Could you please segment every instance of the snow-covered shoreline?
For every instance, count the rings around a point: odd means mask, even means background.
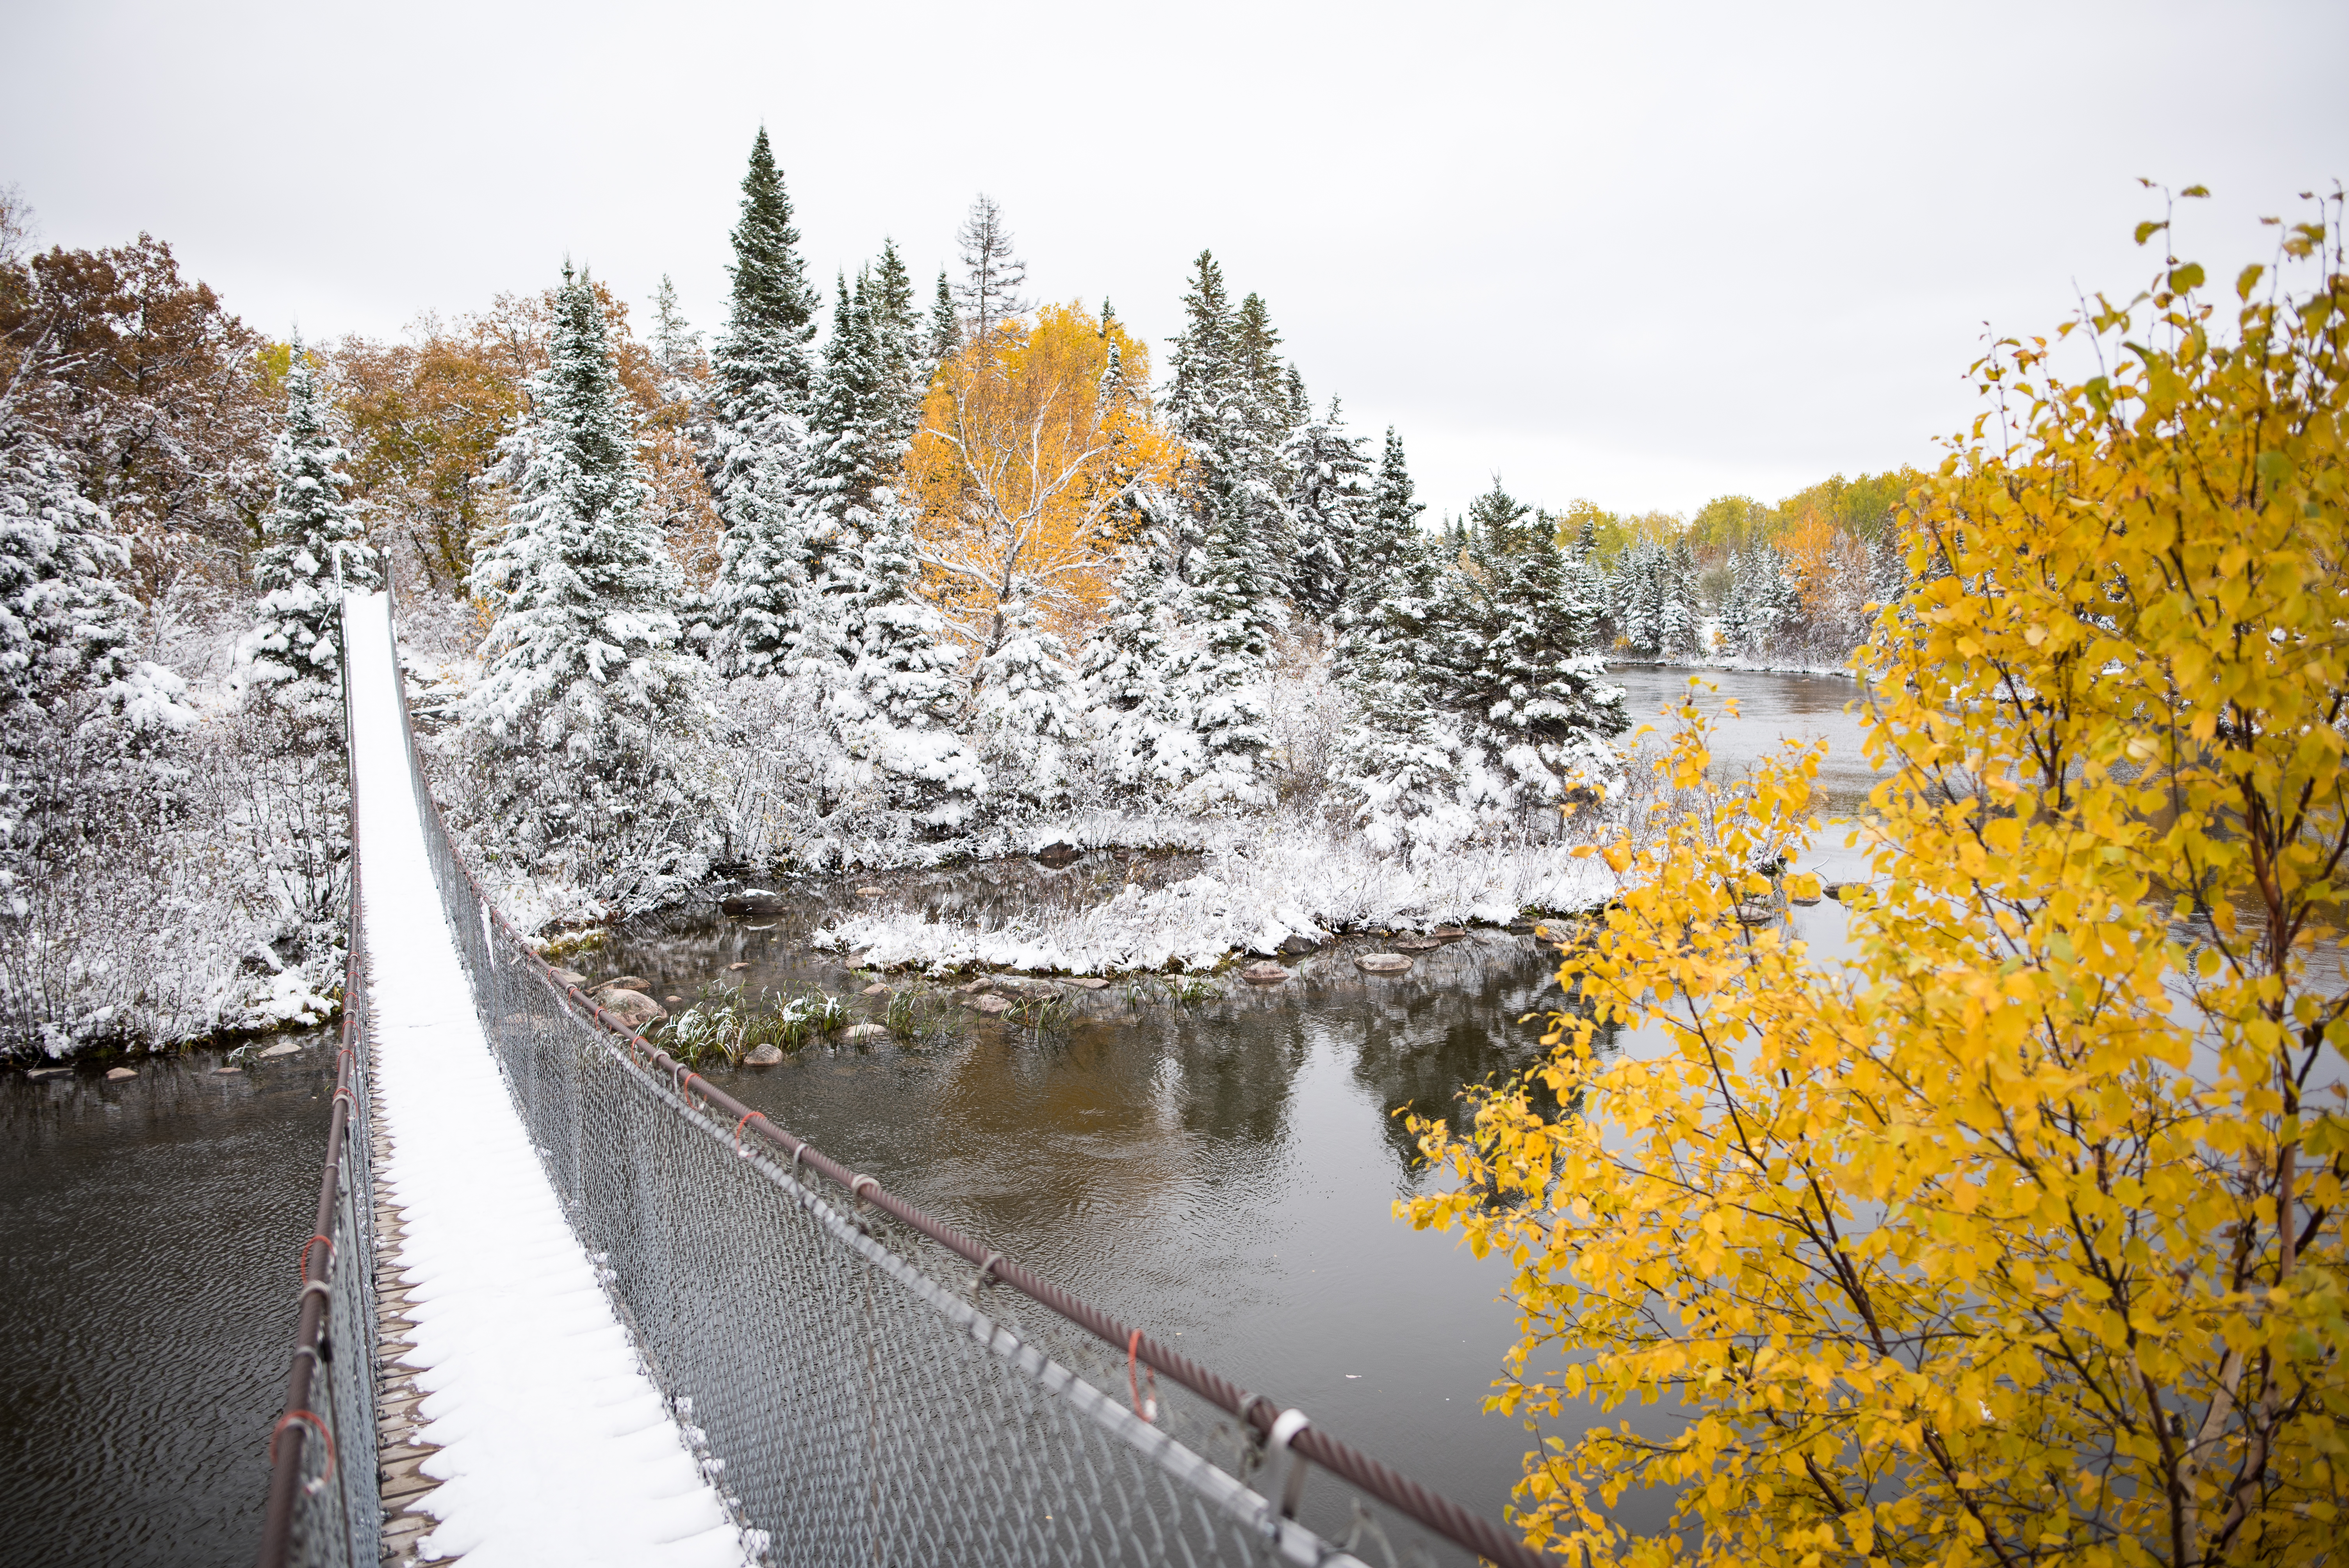
[[[866,967],[943,970],[969,966],[1076,975],[1210,969],[1236,956],[1277,953],[1291,938],[1319,944],[1347,930],[1423,931],[1441,925],[1511,923],[1532,912],[1565,914],[1598,907],[1614,896],[1617,880],[1603,861],[1568,842],[1471,846],[1412,861],[1374,852],[1359,840],[1317,833],[1300,824],[1258,825],[1257,835],[1204,846],[1208,861],[1196,874],[1158,888],[1126,887],[1102,902],[1071,909],[1032,912],[990,928],[970,920],[930,920],[915,911],[885,907],[847,912],[814,934],[811,944],[824,951],[856,952]]]

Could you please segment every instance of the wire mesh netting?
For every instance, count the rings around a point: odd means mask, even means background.
[[[507,929],[471,881],[439,817],[411,737],[408,750],[430,867],[492,1051],[573,1227],[707,1476],[738,1522],[752,1561],[781,1564],[1357,1563],[1537,1562],[1516,1542],[1306,1426],[1132,1335],[798,1143],[657,1052],[606,1025]],[[302,1524],[288,1561],[373,1563],[369,1541],[347,1506],[335,1529]],[[365,1250],[351,1249],[356,1269],[336,1278],[336,1341],[358,1346],[373,1326]],[[356,1235],[370,1218],[364,1199],[345,1212]],[[1193,1381],[1160,1385],[1145,1357]],[[307,1519],[333,1487],[306,1491]],[[365,1182],[363,1134],[352,1179]]]
[[[378,1356],[369,1099],[370,1053],[367,961],[361,923],[357,790],[353,784],[349,937],[337,1072],[316,1231],[301,1254],[296,1341],[286,1406],[270,1438],[272,1477],[260,1560],[264,1568],[286,1563],[375,1565],[380,1555],[381,1524],[375,1370]]]

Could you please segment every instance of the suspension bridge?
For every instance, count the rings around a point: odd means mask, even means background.
[[[273,1433],[262,1566],[411,1563],[878,1565],[976,1564],[1546,1563],[1504,1526],[1432,1492],[1264,1395],[1247,1390],[915,1208],[739,1103],[569,987],[501,917],[458,857],[425,780],[408,717],[388,596],[347,598],[343,638],[353,869],[349,958],[335,1097],[315,1233],[303,1251],[287,1405]]]

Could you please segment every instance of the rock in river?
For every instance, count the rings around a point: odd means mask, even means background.
[[[777,1045],[771,1042],[759,1045],[743,1058],[746,1065],[761,1067],[779,1064],[783,1058],[783,1053]]]
[[[1321,944],[1314,939],[1300,934],[1292,933],[1282,939],[1276,950],[1282,954],[1291,956],[1302,956],[1318,951]]]
[[[1413,966],[1413,959],[1398,953],[1374,953],[1358,956],[1355,961],[1358,968],[1371,975],[1399,975],[1408,971]]]
[[[885,1026],[874,1023],[862,1023],[847,1026],[842,1033],[842,1038],[850,1041],[859,1041],[877,1039],[886,1037],[889,1032]]]
[[[1248,965],[1241,971],[1241,978],[1251,984],[1270,985],[1284,983],[1289,976],[1289,971],[1278,962],[1268,960]]]
[[[985,1015],[995,1016],[1009,1012],[1014,1005],[1009,998],[990,993],[983,993],[968,998],[965,1005]]]
[[[595,998],[608,1016],[632,1031],[640,1032],[668,1017],[667,1011],[650,996],[641,992],[625,988],[612,988],[600,991]]]
[[[785,901],[778,894],[769,890],[750,888],[722,899],[719,904],[720,911],[728,915],[761,917],[786,913]]]
[[[139,1075],[135,1070],[128,1068],[116,1068],[109,1071],[105,1076],[109,1080],[118,1081],[135,1078]]]
[[[1081,848],[1063,841],[1058,841],[1038,850],[1034,855],[1035,860],[1050,869],[1062,869],[1079,860],[1084,852]]]
[[[559,985],[567,987],[584,986],[585,983],[585,976],[577,971],[558,967],[550,967],[550,976]]]
[[[644,977],[630,975],[597,982],[590,988],[591,993],[598,994],[616,989],[622,989],[648,992],[652,983]]]

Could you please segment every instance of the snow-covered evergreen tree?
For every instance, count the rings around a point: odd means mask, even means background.
[[[1498,481],[1472,505],[1467,522],[1472,571],[1449,573],[1439,666],[1468,742],[1481,752],[1482,775],[1473,790],[1485,804],[1523,810],[1560,800],[1578,778],[1596,779],[1609,765],[1606,742],[1627,727],[1621,689],[1606,683],[1604,658],[1596,646],[1604,602],[1595,574],[1555,544],[1551,521],[1509,496]]]
[[[1286,566],[1277,451],[1268,446],[1284,429],[1285,382],[1270,352],[1277,341],[1255,296],[1243,316],[1229,311],[1219,267],[1204,251],[1186,301],[1186,327],[1176,342],[1166,413],[1185,451],[1176,488],[1174,564],[1188,584],[1196,644],[1178,667],[1175,684],[1197,736],[1194,778],[1184,786],[1185,798],[1198,804],[1262,799],[1257,763],[1268,738],[1263,689],[1271,635],[1278,626]]]
[[[960,327],[955,300],[947,273],[940,269],[926,340],[926,355],[931,373],[957,353],[960,345]],[[931,377],[926,375],[923,378],[926,385]]]
[[[1618,635],[1633,653],[1649,657],[1671,659],[1694,656],[1703,651],[1699,643],[1702,618],[1697,585],[1697,568],[1692,551],[1684,539],[1668,546],[1651,540],[1640,540],[1623,552],[1607,585],[1609,614]]]
[[[270,458],[276,484],[273,506],[261,521],[261,544],[252,559],[253,580],[261,595],[254,610],[254,625],[238,646],[239,683],[247,704],[264,703],[293,722],[305,744],[330,743],[340,722],[341,590],[370,593],[381,585],[376,552],[365,543],[357,511],[346,499],[346,454],[331,427],[330,411],[298,336],[292,346],[282,427]]]
[[[1288,575],[1292,601],[1305,613],[1324,623],[1335,623],[1346,600],[1349,582],[1370,531],[1368,521],[1377,502],[1370,480],[1370,466],[1358,439],[1345,435],[1338,401],[1333,398],[1324,419],[1308,418],[1290,435],[1282,461],[1294,479],[1284,503],[1292,546]]]
[[[1357,824],[1381,851],[1408,850],[1416,857],[1442,850],[1474,830],[1475,818],[1462,801],[1458,725],[1438,709],[1444,637],[1437,622],[1442,576],[1434,548],[1416,524],[1423,507],[1415,500],[1401,439],[1390,427],[1371,506],[1362,522],[1340,624],[1336,665],[1353,710],[1340,749],[1340,766],[1335,781],[1353,804]]]
[[[1731,654],[1758,659],[1773,656],[1786,639],[1799,634],[1804,616],[1800,588],[1779,552],[1768,542],[1758,542],[1731,557],[1731,584],[1723,609],[1723,634]]]
[[[699,662],[680,649],[676,604],[680,582],[649,509],[650,487],[634,453],[635,417],[618,381],[605,318],[587,278],[566,271],[556,304],[548,366],[531,381],[529,414],[504,449],[505,472],[516,493],[502,534],[478,557],[470,585],[495,612],[483,645],[484,674],[461,709],[465,727],[494,750],[533,850],[576,839],[585,829],[581,815],[658,810],[677,790],[654,762],[658,742],[695,725],[698,711]]]
[[[25,704],[46,705],[62,693],[108,685],[131,672],[127,646],[137,607],[114,580],[129,566],[128,545],[109,532],[103,511],[78,492],[69,463],[35,425],[0,402],[0,719]]]
[[[999,205],[983,192],[976,198],[957,235],[967,277],[957,292],[961,324],[970,341],[983,341],[1007,319],[1021,315],[1030,307],[1019,292],[1024,286],[1026,267],[1013,251],[1013,240]]]
[[[843,598],[842,646],[854,662],[829,698],[832,716],[852,750],[874,762],[891,786],[893,804],[929,828],[950,828],[966,820],[987,784],[978,758],[954,733],[962,695],[957,675],[963,652],[947,639],[943,619],[920,593],[911,515],[888,487],[880,487],[848,515],[856,541],[854,570],[843,569],[837,580],[854,584]]]
[[[1158,497],[1158,505],[1144,504],[1147,522],[1127,547],[1126,561],[1101,624],[1081,650],[1079,670],[1088,726],[1099,738],[1105,771],[1116,784],[1129,789],[1183,783],[1191,777],[1199,742],[1173,676],[1180,658],[1172,641],[1184,593],[1166,560],[1174,506]]]
[[[812,459],[805,415],[815,375],[809,350],[817,300],[806,279],[789,201],[762,127],[752,148],[739,223],[731,237],[735,256],[730,317],[712,363],[717,387],[709,462],[711,496],[723,528],[716,581],[697,611],[694,635],[721,671],[750,675],[789,674],[806,657],[808,597],[820,567],[812,558],[806,469]]]
[[[992,780],[999,793],[1014,794],[1036,805],[1057,805],[1068,796],[1074,764],[1070,752],[1087,735],[1080,696],[1061,639],[1043,625],[1033,605],[1033,584],[1022,583],[1002,607],[1003,631],[994,651],[981,661],[978,723],[990,757],[997,759]]]

